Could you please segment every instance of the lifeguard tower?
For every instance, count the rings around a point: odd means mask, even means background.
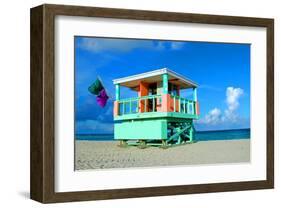
[[[174,145],[188,143],[192,143],[194,138],[195,131],[193,123],[193,120],[199,118],[199,105],[197,99],[197,84],[181,75],[167,68],[160,69],[113,80],[116,90],[116,100],[114,103],[114,139],[120,141],[120,146],[132,145],[136,145],[140,147],[145,147],[148,145],[160,146],[164,148]],[[120,86],[127,87],[134,91],[138,92],[138,97],[124,99],[120,99]],[[180,96],[181,90],[190,88],[193,91],[193,99],[187,99]]]

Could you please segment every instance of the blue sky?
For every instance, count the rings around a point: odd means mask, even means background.
[[[100,134],[113,132],[113,115],[112,115],[115,90],[112,80],[118,78],[166,67],[191,79],[199,84],[198,93],[198,99],[200,103],[200,118],[195,125],[197,130],[215,130],[241,128],[249,128],[250,124],[250,44],[244,44],[217,43],[197,42],[163,41],[151,40],[119,39],[102,38],[75,37],[75,115],[76,133],[96,133]],[[102,108],[97,105],[95,96],[88,92],[88,88],[95,80],[99,75],[110,97],[106,106]],[[127,89],[121,88],[121,98],[128,97],[137,96],[137,94]]]

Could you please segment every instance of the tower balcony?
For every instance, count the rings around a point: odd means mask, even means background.
[[[178,118],[195,119],[199,119],[199,104],[197,101],[189,100],[185,98],[179,96],[175,96],[168,94],[164,94],[160,95],[151,95],[125,99],[121,99],[114,102],[114,121],[131,120],[139,119],[160,118],[167,117],[174,118]]]

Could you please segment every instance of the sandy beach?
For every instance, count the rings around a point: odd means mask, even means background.
[[[207,141],[205,141],[173,147],[166,149],[162,149],[158,147],[149,147],[145,149],[140,149],[134,146],[131,146],[123,148],[117,146],[119,142],[105,141],[76,141],[75,148],[75,169],[78,170],[97,169],[118,168],[143,167],[167,166],[184,165],[211,164],[224,163],[233,163],[250,162],[250,139],[241,139],[239,140]]]

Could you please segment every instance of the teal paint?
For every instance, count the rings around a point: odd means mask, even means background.
[[[169,94],[169,74],[162,74],[162,81],[155,82],[157,85],[157,89],[156,94],[132,98],[122,99],[120,101],[120,88],[119,84],[115,84],[116,90],[116,101],[118,101],[119,107],[119,114],[114,116],[114,139],[120,141],[120,145],[135,145],[141,148],[145,148],[146,145],[160,146],[165,149],[169,146],[185,144],[193,142],[195,130],[194,132],[193,120],[199,118],[199,116],[195,114],[195,107],[197,99],[197,88],[193,87],[193,100],[189,100],[185,98],[180,97],[178,93],[174,94],[173,93],[169,99],[170,105],[174,107],[174,110],[167,112],[163,112],[161,107],[162,99],[163,99],[162,95]],[[141,100],[144,106],[145,112],[140,112],[138,108]],[[176,86],[172,86],[174,87],[179,88]]]
[[[161,120],[157,119],[159,120],[148,120],[128,121],[123,121],[122,123],[118,123],[114,124],[114,138],[118,140],[122,139],[123,140],[141,140],[145,139],[146,140],[151,139],[158,140],[167,139],[167,121],[165,120]]]
[[[117,121],[129,120],[144,119],[155,119],[168,118],[166,117],[172,118],[189,119],[198,119],[199,116],[194,114],[181,113],[177,112],[146,112],[148,113],[143,113],[127,114],[119,116],[114,117],[114,120]]]
[[[115,84],[115,91],[116,101],[119,101],[120,99],[120,84]]]
[[[163,87],[163,94],[168,94],[168,81],[169,77],[168,79],[168,74],[164,74],[162,75]]]
[[[197,101],[197,88],[193,88],[193,99],[196,103]]]
[[[190,139],[190,142],[193,142],[194,136],[194,129],[193,124],[189,131],[190,138],[189,136]]]

